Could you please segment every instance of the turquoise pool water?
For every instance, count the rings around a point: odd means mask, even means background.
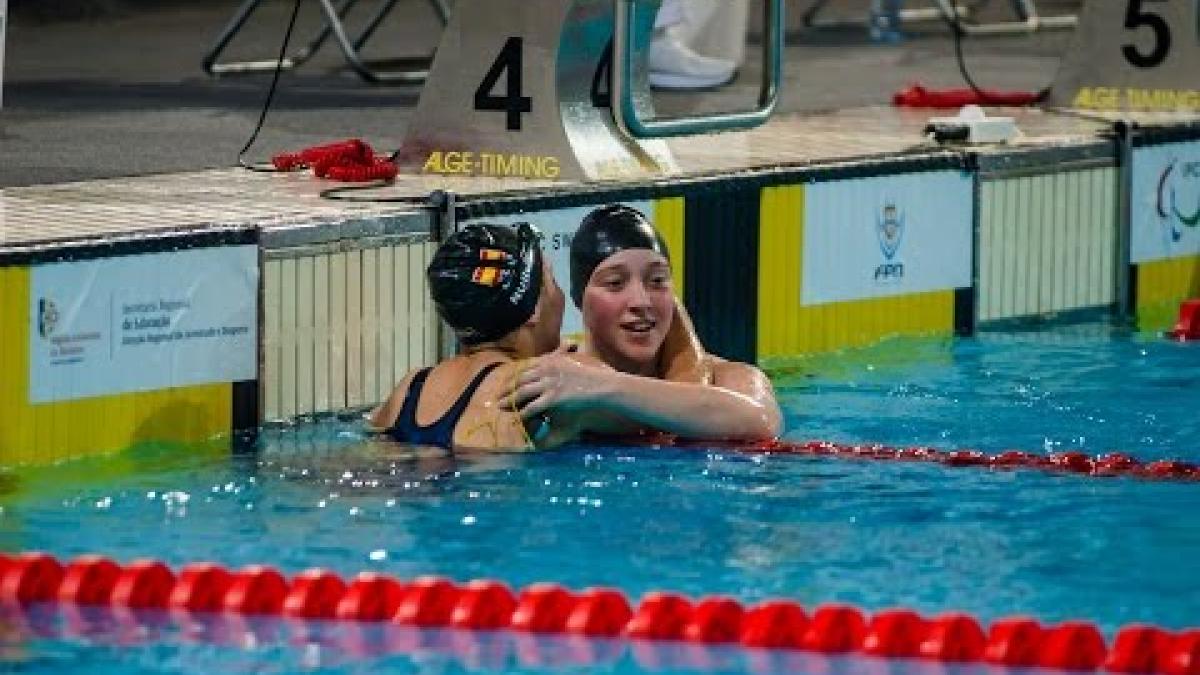
[[[407,578],[432,572],[457,579],[496,578],[517,588],[539,580],[572,586],[613,585],[635,597],[648,590],[731,594],[747,602],[781,595],[811,606],[837,600],[873,610],[904,605],[928,614],[961,609],[985,621],[1020,613],[1050,622],[1075,618],[1093,620],[1108,634],[1138,620],[1174,629],[1200,625],[1193,570],[1200,553],[1200,485],[816,457],[752,455],[718,449],[584,447],[538,455],[454,458],[370,440],[351,422],[330,421],[267,432],[258,455],[232,458],[151,448],[7,478],[0,521],[0,550],[46,550],[62,559],[93,551],[124,561],[149,555],[176,566],[203,558],[234,567],[266,561],[289,573],[320,565],[348,576],[371,569]],[[893,340],[868,349],[796,362],[773,375],[787,414],[787,438],[1000,450],[1126,452],[1138,458],[1200,460],[1200,345],[1180,345],[1101,324],[1024,333],[994,333],[967,340]],[[635,649],[623,643],[542,641],[533,647],[508,634],[477,636],[361,628],[254,622],[250,633],[212,626],[201,640],[165,617],[130,626],[108,615],[72,617],[47,606],[30,611],[0,610],[0,666],[35,671],[99,670],[288,671],[312,668],[358,671],[540,670],[550,667],[586,672],[640,669],[799,671],[864,667],[862,658],[828,661],[807,655],[768,655],[717,649],[698,655],[678,646]],[[935,666],[872,663],[874,669],[927,670]]]

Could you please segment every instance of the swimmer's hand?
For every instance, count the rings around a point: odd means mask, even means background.
[[[568,352],[566,347],[561,347],[553,352],[531,360],[528,366],[521,371],[513,391],[501,398],[498,403],[501,407],[518,411],[525,420],[532,418],[552,410],[566,412],[590,407],[598,404],[611,393],[615,371],[606,366],[580,363]]]

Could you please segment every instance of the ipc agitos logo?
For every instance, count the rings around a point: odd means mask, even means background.
[[[903,239],[905,230],[905,216],[903,211],[891,200],[885,202],[876,217],[876,232],[884,262],[875,269],[874,279],[878,282],[896,282],[904,277],[904,265],[896,257]]]
[[[1172,160],[1161,174],[1157,185],[1156,206],[1156,213],[1171,243],[1180,241],[1186,228],[1197,228],[1200,224],[1200,161],[1185,162],[1181,164],[1178,160]]]

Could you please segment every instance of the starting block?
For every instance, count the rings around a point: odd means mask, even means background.
[[[1102,112],[1131,111],[1170,112],[1200,112],[1200,89],[1195,78],[1195,64],[1200,62],[1200,4],[1193,0],[1105,0],[1085,3],[1072,45],[1065,54],[1049,100],[1050,105]]]
[[[659,0],[459,0],[449,21],[397,159],[403,172],[451,176],[581,180],[627,179],[670,174],[678,170],[664,137],[755,127],[768,119],[777,102],[783,49],[783,0],[763,0],[766,13],[763,78],[757,107],[749,111],[670,119],[655,118],[645,59]]]

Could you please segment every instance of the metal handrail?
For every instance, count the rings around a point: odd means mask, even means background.
[[[685,117],[642,119],[636,109],[633,93],[633,63],[636,3],[640,0],[614,0],[615,18],[611,70],[611,94],[613,115],[618,128],[631,137],[639,139],[663,138],[756,127],[766,122],[777,105],[781,80],[784,42],[784,15],[783,0],[764,0],[765,22],[762,52],[762,79],[756,108],[748,111],[717,113]]]

